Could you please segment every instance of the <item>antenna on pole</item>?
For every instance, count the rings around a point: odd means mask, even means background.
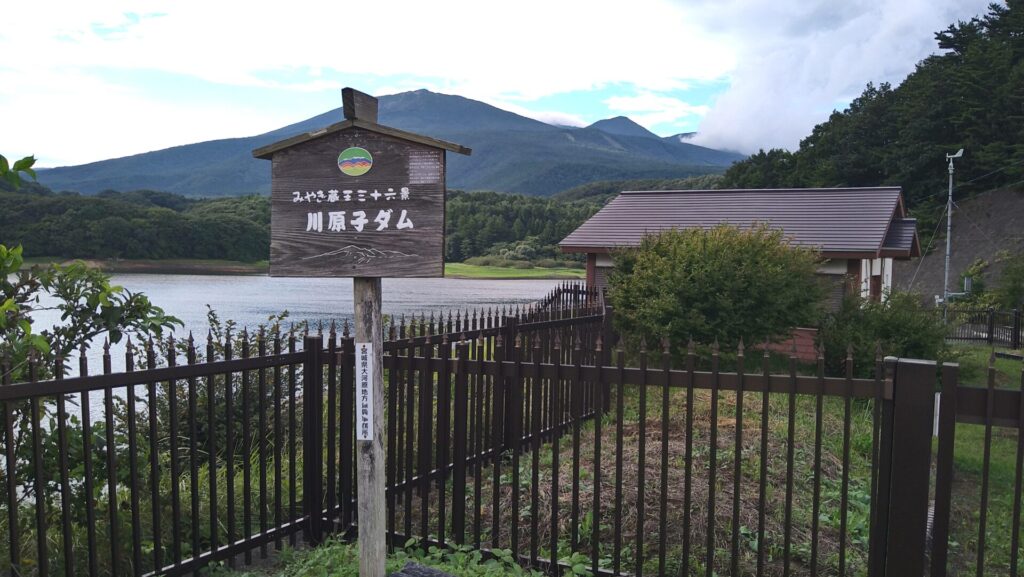
[[[951,219],[953,207],[953,183],[954,165],[953,160],[962,157],[964,152],[963,147],[953,154],[946,154],[946,158],[949,162],[948,167],[948,193],[946,214],[947,214],[946,246],[943,299],[943,318],[946,319],[946,311],[948,310],[949,286],[949,277],[951,246]]]

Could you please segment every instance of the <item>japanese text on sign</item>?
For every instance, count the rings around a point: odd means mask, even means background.
[[[382,231],[391,228],[399,230],[413,229],[415,226],[406,209],[383,208],[374,210],[356,210],[348,211],[342,210],[310,211],[306,213],[306,223],[305,232],[340,232],[352,230],[356,232],[371,231]],[[302,192],[296,190],[292,194],[292,203],[310,203],[321,204],[374,202],[407,201],[410,197],[409,187],[400,187],[397,193],[393,187],[380,192],[377,188],[371,191],[362,189],[352,190],[322,190]]]
[[[368,342],[355,342],[356,353],[355,374],[357,385],[356,389],[357,397],[356,401],[357,419],[356,439],[363,441],[373,440],[374,401],[372,384],[373,364],[373,344]]]

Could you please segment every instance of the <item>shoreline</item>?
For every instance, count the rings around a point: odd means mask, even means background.
[[[268,261],[248,262],[213,260],[185,259],[150,260],[122,259],[65,259],[57,257],[29,257],[24,260],[27,266],[42,264],[69,264],[76,261],[80,261],[91,267],[99,269],[106,273],[208,275],[236,276],[241,275],[267,275],[269,271]],[[585,271],[581,269],[548,269],[536,267],[531,269],[517,269],[511,268],[469,265],[462,263],[447,263],[445,269],[445,278],[460,279],[503,280],[580,280],[585,278]]]

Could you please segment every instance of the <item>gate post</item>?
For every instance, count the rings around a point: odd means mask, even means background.
[[[312,544],[318,544],[322,541],[323,533],[322,521],[323,471],[322,453],[323,443],[323,389],[321,361],[323,343],[320,335],[307,335],[304,339],[303,384],[303,481],[304,510],[308,517],[306,528],[306,540]]]
[[[1021,317],[1021,311],[1018,307],[1013,310],[1013,320],[1012,327],[1013,325],[1011,340],[1011,348],[1018,351],[1021,347],[1021,334],[1022,330]]]
[[[894,362],[893,379],[892,423],[888,430],[889,439],[881,439],[882,444],[890,447],[889,456],[883,454],[879,460],[880,469],[887,472],[879,479],[878,494],[873,497],[873,505],[885,508],[876,511],[876,528],[880,533],[872,538],[875,545],[873,575],[891,577],[924,576],[925,563],[935,385],[937,374],[935,361],[899,359]]]

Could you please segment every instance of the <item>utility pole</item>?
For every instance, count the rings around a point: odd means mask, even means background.
[[[955,154],[946,154],[946,158],[949,162],[948,167],[948,193],[946,213],[947,217],[946,245],[943,302],[944,311],[943,315],[944,321],[946,318],[946,311],[948,310],[949,286],[950,258],[951,254],[951,219],[953,207],[953,183],[954,165],[953,160],[962,157],[964,149],[960,148]]]

